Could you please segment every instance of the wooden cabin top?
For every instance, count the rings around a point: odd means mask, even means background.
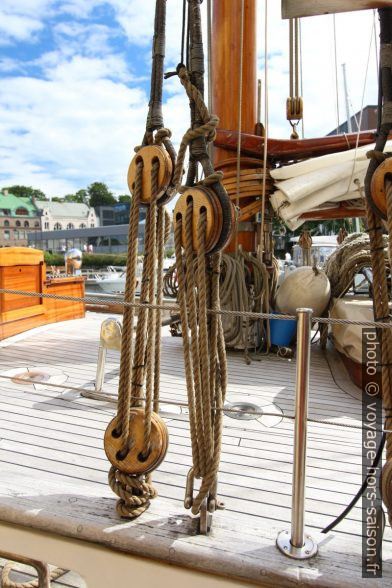
[[[25,247],[5,247],[0,249],[0,267],[7,267],[19,265],[38,265],[44,262],[44,254],[42,250],[32,249]]]

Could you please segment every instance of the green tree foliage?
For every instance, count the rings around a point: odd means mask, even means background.
[[[88,186],[87,191],[89,198],[89,205],[92,207],[111,205],[116,204],[116,200],[113,194],[109,190],[106,184],[101,182],[94,182]]]
[[[123,194],[125,195],[119,195],[118,198],[118,202],[122,203],[126,203],[131,202],[131,196],[129,195]]]
[[[32,198],[33,196],[36,200],[47,201],[48,199],[44,193],[41,190],[26,186],[20,185],[14,185],[6,188],[10,193],[16,196],[21,197],[27,197]]]

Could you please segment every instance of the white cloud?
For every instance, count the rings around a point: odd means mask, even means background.
[[[0,99],[0,169],[1,185],[25,184],[40,188],[50,196],[73,192],[95,181],[104,181],[115,193],[127,193],[126,176],[133,149],[142,140],[149,99],[140,83],[142,76],[136,79],[132,72],[143,70],[149,80],[155,1],[147,0],[141,8],[140,0],[111,0],[105,4],[111,6],[122,29],[115,30],[85,21],[95,8],[106,3],[95,0],[67,0],[59,4],[43,0],[18,0],[18,8],[13,9],[14,0],[3,0],[2,7],[11,18],[27,19],[19,27],[15,24],[14,39],[27,40],[42,29],[47,13],[53,17],[55,5],[58,18],[54,28],[56,47],[29,64],[39,68],[45,79],[18,75],[25,65],[10,58],[0,60],[0,71],[9,72],[2,84]],[[306,136],[324,135],[336,126],[333,53],[332,16],[302,20],[305,117]],[[269,52],[269,89],[270,137],[290,137],[290,128],[285,118],[286,99],[288,92],[288,47],[287,22],[280,21],[280,2],[270,2]],[[350,94],[355,110],[359,110],[371,28],[371,12],[337,16],[339,77],[341,82],[341,63],[346,61]],[[165,82],[164,124],[173,130],[173,141],[176,148],[189,124],[188,100],[178,78]],[[171,0],[167,4],[167,50],[166,71],[180,60],[182,0]],[[113,35],[126,34],[129,42],[127,55],[116,53],[109,47]],[[373,50],[368,92],[364,103],[374,103],[377,98]],[[136,63],[132,51],[144,47],[143,64]],[[263,23],[260,17],[258,37],[262,45]],[[74,20],[61,21],[60,15],[64,13],[74,16]],[[259,66],[259,77],[265,76]],[[263,52],[259,48],[259,64]],[[342,110],[340,120],[346,120]],[[206,1],[201,6],[205,10]]]

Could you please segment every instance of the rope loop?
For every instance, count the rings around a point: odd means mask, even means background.
[[[375,150],[371,150],[366,153],[367,158],[375,161],[379,164],[386,160],[387,155],[384,152]]]
[[[141,515],[150,506],[150,500],[157,496],[157,491],[147,478],[146,482],[140,478],[126,474],[112,466],[109,472],[108,478],[109,484],[112,490],[120,499],[116,505],[116,510],[120,517],[133,519]]]
[[[171,130],[167,128],[162,128],[158,130],[157,130],[155,135],[154,142],[155,145],[161,145],[164,141],[164,139],[170,139],[172,135]]]

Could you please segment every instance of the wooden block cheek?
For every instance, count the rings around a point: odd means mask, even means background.
[[[376,206],[382,213],[386,214],[387,209],[386,196],[386,181],[392,181],[392,158],[388,158],[382,163],[378,167],[374,173],[371,182],[371,193],[373,201]]]
[[[120,470],[133,475],[142,475],[150,472],[160,464],[166,453],[168,443],[166,426],[160,422],[159,417],[153,417],[151,424],[151,437],[150,450],[147,456],[143,455],[144,443],[144,417],[143,410],[133,409],[131,416],[130,427],[131,433],[128,447],[124,448],[122,439],[118,432],[118,419],[116,418],[110,422],[105,433],[104,444],[105,452],[111,464]]]
[[[137,169],[137,165],[141,162],[143,163],[142,180],[142,196],[141,201],[146,204],[150,202],[152,192],[151,173],[155,162],[159,162],[158,185],[158,198],[162,196],[168,188],[172,174],[172,162],[168,154],[162,147],[156,146],[149,146],[141,149],[135,156],[131,162],[128,173],[128,188],[133,195],[135,188],[136,175]]]

